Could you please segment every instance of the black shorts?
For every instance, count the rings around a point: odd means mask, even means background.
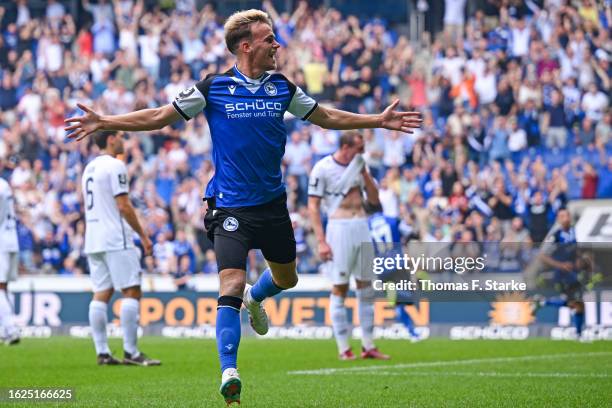
[[[558,291],[564,296],[567,301],[582,301],[583,297],[584,288],[580,282],[570,282],[572,283],[564,282],[558,282],[555,286]]]
[[[286,203],[288,197],[284,194],[267,203],[255,206],[228,208],[217,208],[213,199],[208,199],[208,208],[204,220],[205,226],[209,239],[213,242],[219,272],[229,268],[246,270],[246,262],[249,249],[260,249],[265,259],[271,262],[285,264],[296,260],[296,243],[293,229]]]

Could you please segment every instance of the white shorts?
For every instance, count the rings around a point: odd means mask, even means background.
[[[141,277],[140,254],[138,248],[130,248],[130,249],[88,254],[87,258],[94,292],[98,292],[107,290],[111,288],[118,290],[141,285]]]
[[[18,252],[0,252],[0,283],[7,283],[13,281],[17,279],[18,269]]]
[[[349,219],[329,219],[326,231],[326,239],[331,248],[333,258],[326,267],[328,275],[334,285],[347,284],[352,274],[357,280],[364,281],[369,281],[373,280],[373,272],[362,266],[362,244],[371,243],[370,233],[368,225],[367,219],[363,218],[353,218]]]

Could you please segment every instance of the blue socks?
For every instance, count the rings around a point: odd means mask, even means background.
[[[242,303],[242,299],[237,297],[229,296],[220,296],[218,300],[216,324],[216,336],[218,352],[221,366],[221,372],[228,368],[237,368],[237,354],[241,335],[240,310]]]
[[[573,322],[576,329],[576,333],[579,338],[582,333],[583,328],[585,319],[585,312],[574,312],[573,315]],[[545,301],[545,306],[549,306],[560,307],[567,306],[567,301],[560,298],[552,298]]]
[[[413,322],[410,316],[407,312],[404,307],[404,305],[397,305],[396,308],[397,319],[406,327],[410,335],[414,337],[418,337],[418,335],[415,330]]]
[[[251,289],[251,296],[255,301],[260,302],[266,298],[271,297],[279,293],[284,290],[284,289],[277,286],[273,281],[271,272],[270,268],[266,268],[266,269],[260,276],[256,282]]]
[[[575,327],[576,329],[577,336],[579,337],[581,336],[585,318],[585,314],[584,312],[578,313],[579,312],[575,313],[573,318]]]

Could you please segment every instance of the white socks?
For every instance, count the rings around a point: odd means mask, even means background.
[[[362,345],[365,350],[369,350],[375,347],[373,340],[374,318],[373,289],[370,287],[360,289],[356,289],[356,293],[358,300],[358,311],[361,329],[362,329]]]
[[[132,298],[122,298],[121,303],[120,318],[123,331],[124,343],[124,350],[132,355],[137,356],[139,353],[137,347],[137,333],[139,317],[139,301]],[[89,318],[92,334],[97,354],[111,354],[108,344],[107,335],[107,304],[101,301],[91,300],[89,307]]]
[[[347,311],[344,304],[344,298],[333,294],[330,294],[330,315],[333,329],[339,352],[342,353],[349,349],[349,327],[347,315]]]
[[[107,335],[106,328],[107,330],[107,304],[101,301],[91,300],[89,307],[89,320],[92,332],[92,335],[97,355],[104,354],[110,354],[110,350],[108,346]]]
[[[124,351],[132,355],[133,357],[139,354],[137,347],[137,334],[139,318],[139,300],[132,298],[123,298],[121,302],[120,318],[123,334],[124,341],[123,343]]]
[[[13,314],[13,308],[9,298],[9,293],[5,290],[0,290],[0,338],[12,336],[18,333],[18,330],[14,323]]]

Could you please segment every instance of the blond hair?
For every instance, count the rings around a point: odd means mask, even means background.
[[[254,9],[248,9],[250,10],[239,11],[231,15],[226,21],[224,26],[226,46],[233,55],[236,51],[241,40],[247,38],[252,39],[251,24],[258,22],[264,23],[272,27],[272,22],[268,14],[260,10]]]

